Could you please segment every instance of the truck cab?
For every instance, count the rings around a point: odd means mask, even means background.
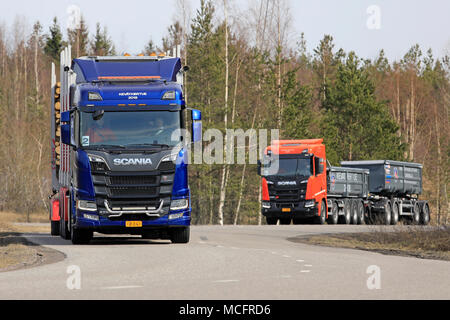
[[[74,243],[88,243],[95,232],[110,234],[138,234],[147,239],[169,239],[173,242],[189,242],[189,229],[191,218],[190,193],[188,182],[187,145],[195,140],[186,135],[186,107],[183,95],[182,69],[179,57],[86,57],[70,60],[70,50],[64,50],[61,59],[61,80],[60,113],[52,109],[53,121],[59,121],[55,128],[60,130],[60,158],[54,151],[52,156],[53,186],[52,208],[55,212],[51,212],[52,234],[58,234]],[[193,138],[198,137],[201,131],[201,114],[199,110],[191,110]],[[53,151],[57,147],[53,138]]]
[[[279,220],[281,224],[290,224],[292,219],[296,225],[309,218],[321,224],[325,223],[327,216],[327,186],[325,152],[325,146],[322,139],[310,139],[308,140],[274,140],[271,145],[266,148],[262,159],[258,164],[258,172],[262,178],[262,213],[266,218],[268,224],[276,224]]]

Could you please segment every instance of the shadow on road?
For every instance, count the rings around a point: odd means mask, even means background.
[[[133,236],[116,236],[94,235],[94,237],[88,244],[83,246],[96,245],[164,245],[171,244],[171,240],[153,240],[143,239],[139,237]],[[52,236],[48,234],[38,233],[26,233],[22,234],[15,234],[19,242],[20,237],[24,237],[32,243],[32,244],[39,245],[57,246],[60,245],[72,245],[71,240],[65,240],[58,236]]]

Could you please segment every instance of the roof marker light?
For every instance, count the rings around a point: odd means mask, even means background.
[[[88,100],[91,101],[101,101],[103,100],[101,96],[98,92],[88,92]]]

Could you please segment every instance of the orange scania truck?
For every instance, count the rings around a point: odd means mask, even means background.
[[[413,224],[429,224],[430,211],[427,201],[419,200],[418,196],[422,190],[422,164],[386,160],[341,162],[345,167],[331,166],[327,160],[323,139],[309,139],[307,140],[276,140],[264,150],[263,158],[258,163],[258,173],[262,178],[262,213],[266,218],[267,224],[297,224],[308,222],[336,224],[359,224],[380,222],[384,224],[395,224],[402,218]]]

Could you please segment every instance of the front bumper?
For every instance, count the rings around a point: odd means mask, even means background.
[[[98,212],[92,212],[77,210],[77,217],[75,225],[76,228],[87,229],[97,232],[103,233],[126,234],[141,234],[144,230],[164,229],[190,226],[191,220],[191,208],[185,210],[173,211],[161,217],[149,218],[143,215],[128,215],[124,214],[120,217],[112,219],[104,215],[99,215]],[[132,228],[130,227],[126,227],[126,221],[142,221],[142,227]],[[176,214],[180,216],[174,219],[169,219],[169,216]]]
[[[299,201],[301,202],[289,203],[284,203],[270,202],[270,208],[262,207],[262,213],[265,217],[272,218],[305,218],[314,217],[318,216],[318,211],[317,204],[311,207],[305,207],[306,201]],[[289,212],[283,210],[290,209]],[[269,204],[269,201],[264,203]]]

